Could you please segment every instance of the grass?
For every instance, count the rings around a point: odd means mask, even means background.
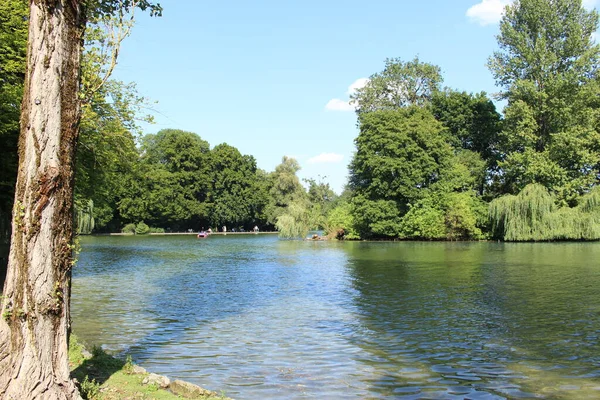
[[[72,377],[76,378],[80,385],[80,390],[84,399],[95,400],[119,400],[123,399],[164,400],[179,399],[183,398],[155,385],[143,385],[142,382],[148,374],[134,374],[131,359],[123,360],[114,357],[98,347],[92,348],[92,357],[85,357],[84,347],[77,339],[76,335],[71,335],[69,350],[69,360]],[[224,396],[199,397],[204,400],[224,400]]]

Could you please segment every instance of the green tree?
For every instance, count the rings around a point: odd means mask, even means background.
[[[127,176],[131,174],[134,165],[138,160],[138,152],[136,146],[136,139],[138,135],[137,119],[145,119],[138,113],[143,100],[137,95],[134,85],[125,85],[117,81],[109,80],[102,88],[95,93],[91,102],[83,104],[78,149],[76,156],[75,195],[76,204],[86,204],[90,200],[94,202],[93,214],[97,228],[102,229],[112,222],[118,225],[118,221],[113,221],[116,216],[117,204],[123,192]],[[111,226],[113,230],[118,230],[119,226]]]
[[[411,61],[405,62],[398,58],[386,59],[384,70],[371,76],[365,86],[359,89],[351,96],[351,100],[356,106],[357,112],[361,113],[379,110],[387,110],[405,107],[413,105],[419,106],[429,103],[434,93],[438,91],[443,80],[438,66],[422,62],[416,57]]]
[[[306,192],[299,180],[297,173],[300,169],[299,163],[293,158],[284,156],[281,163],[275,169],[271,174],[270,180],[271,182],[269,191],[270,199],[266,212],[268,223],[274,225],[276,224],[277,218],[285,213],[287,207],[292,203],[302,204],[301,208],[306,209]]]
[[[356,153],[351,162],[349,183],[351,188],[356,194],[366,196],[367,198],[393,200],[399,202],[401,208],[424,195],[424,190],[430,188],[440,177],[453,154],[452,148],[449,144],[447,132],[441,123],[437,121],[427,109],[416,107],[410,107],[405,109],[375,111],[375,112],[359,114],[360,133],[355,141]]]
[[[335,193],[331,188],[329,184],[320,180],[318,181],[312,178],[303,179],[308,185],[308,196],[310,220],[311,229],[323,229],[326,225],[327,219],[327,215],[335,203],[337,197]]]
[[[433,115],[447,127],[452,137],[452,143],[454,147],[477,152],[486,163],[488,169],[495,169],[499,157],[498,150],[499,135],[501,130],[501,120],[500,115],[496,110],[494,103],[490,100],[484,92],[473,94],[448,89],[433,93],[431,104]]]
[[[277,217],[276,227],[279,232],[279,237],[287,239],[304,239],[307,235],[311,224],[309,211],[306,207],[307,202],[300,200],[294,200],[286,206],[282,214]]]
[[[353,192],[352,206],[355,228],[363,238],[371,237],[437,239],[465,239],[482,237],[481,228],[486,224],[484,203],[477,196],[477,189],[481,187],[485,178],[485,163],[479,154],[470,150],[455,150],[450,144],[452,137],[447,128],[433,116],[428,107],[412,107],[359,114],[360,133],[355,142],[357,149],[350,166],[350,186]]]
[[[93,201],[93,221],[99,229],[118,230],[120,226],[117,210],[117,202],[125,180],[123,176],[131,172],[132,164],[137,161],[136,137],[141,133],[137,125],[137,121],[153,122],[151,116],[142,114],[142,108],[147,106],[145,98],[139,96],[134,83],[126,84],[110,79],[116,65],[122,42],[130,33],[135,23],[136,6],[145,7],[144,2],[135,1],[116,4],[87,2],[93,8],[88,8],[80,75],[80,94],[82,109],[76,165],[75,188],[75,206],[78,213],[80,208],[86,208],[89,201]],[[107,5],[114,8],[110,15],[99,11],[95,8]]]
[[[194,133],[178,130],[166,129],[154,134],[145,135],[142,140],[140,160],[124,185],[125,189],[119,201],[118,209],[125,222],[149,221],[152,226],[167,227],[174,229],[186,229],[208,224],[209,208],[208,199],[212,184],[210,175],[211,163],[209,144]]]
[[[257,224],[263,225],[263,211],[268,201],[267,194],[259,179],[263,174],[259,175],[254,157],[241,154],[238,149],[224,143],[214,147],[211,151],[211,175],[212,184],[209,200],[211,204],[210,219],[211,226],[219,227],[223,225],[235,227],[243,227],[249,230]]]
[[[598,182],[598,161],[600,157],[597,110],[599,105],[598,98],[598,62],[600,55],[600,48],[591,38],[598,25],[598,12],[584,10],[580,0],[518,0],[509,6],[501,22],[498,42],[500,49],[489,59],[489,66],[497,82],[505,90],[501,95],[509,101],[504,113],[506,117],[501,143],[503,158],[499,165],[503,172],[500,177],[503,191],[515,194],[531,183],[539,183],[558,194],[557,202],[574,205],[578,196],[586,192]]]
[[[356,140],[356,152],[351,162],[349,183],[354,195],[353,202],[355,223],[361,237],[397,237],[399,233],[400,219],[409,210],[409,205],[425,197],[451,164],[453,150],[448,141],[448,133],[441,123],[435,119],[428,109],[413,106],[407,108],[377,111],[359,114],[360,133]]]
[[[471,191],[454,192],[433,192],[428,196],[411,205],[409,211],[402,217],[400,233],[400,237],[409,239],[462,240],[480,239],[484,237],[483,229],[487,227],[487,204]]]
[[[352,240],[361,238],[355,228],[354,218],[352,212],[352,206],[348,200],[340,202],[333,208],[329,212],[327,216],[326,228],[325,233],[330,237],[335,237],[339,239],[347,239]]]

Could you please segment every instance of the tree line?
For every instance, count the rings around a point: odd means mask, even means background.
[[[91,183],[89,194],[79,198],[94,200],[99,229],[115,229],[124,222],[146,221],[156,226],[171,229],[206,226],[275,227],[283,237],[304,237],[309,229],[323,229],[332,237],[355,239],[405,239],[450,240],[495,239],[517,241],[600,239],[600,102],[599,47],[592,36],[598,27],[598,12],[586,10],[578,0],[518,1],[508,7],[500,24],[499,49],[490,56],[488,66],[501,91],[495,98],[506,103],[502,116],[487,93],[470,93],[445,87],[440,67],[419,60],[386,59],[383,70],[372,75],[365,86],[352,95],[360,134],[355,140],[356,152],[349,166],[349,181],[341,197],[334,194],[327,183],[310,180],[306,190],[296,176],[300,164],[286,157],[272,173],[259,170],[253,157],[243,155],[225,143],[210,149],[207,143],[192,133],[168,130],[143,137],[137,150],[132,141],[129,173],[120,175],[122,190],[110,190],[112,202],[103,202],[97,195],[98,183]],[[84,183],[78,183],[76,193],[83,193]],[[90,156],[82,154],[82,160],[90,160]]]
[[[78,170],[76,177],[76,195],[81,199],[78,208],[87,207],[87,211],[78,218],[78,228],[84,232],[86,222],[93,216],[95,231],[118,231],[132,224],[144,223],[158,231],[179,231],[209,229],[220,229],[225,226],[231,229],[251,231],[255,225],[262,230],[274,229],[278,219],[293,201],[307,201],[315,210],[317,198],[313,193],[320,193],[332,200],[335,196],[328,183],[307,180],[308,191],[302,184],[296,173],[300,168],[298,162],[285,156],[273,172],[267,172],[259,168],[253,156],[241,154],[238,149],[225,143],[212,147],[197,134],[181,130],[163,129],[157,133],[143,136],[138,147],[130,137],[127,158],[120,158],[120,171],[107,173],[115,166],[110,160],[102,169],[92,169],[94,175],[83,175],[88,169]],[[91,157],[83,157],[82,161],[89,161]]]
[[[516,240],[600,239],[600,224],[597,207],[600,170],[598,46],[592,38],[598,23],[598,12],[585,10],[579,0],[551,0],[540,2],[521,0],[508,7],[500,24],[499,47],[487,64],[501,91],[496,97],[506,103],[502,116],[487,93],[471,93],[444,87],[440,67],[419,60],[386,59],[383,70],[376,73],[353,96],[359,130],[355,154],[349,166],[349,181],[342,196],[337,196],[326,182],[309,180],[303,185],[297,176],[298,161],[285,157],[273,172],[261,171],[252,155],[244,155],[226,142],[212,147],[196,133],[167,129],[143,137],[136,123],[145,101],[133,85],[102,78],[103,56],[101,32],[93,26],[86,31],[86,48],[82,62],[84,102],[76,162],[75,193],[77,232],[119,232],[123,227],[143,223],[159,231],[228,227],[247,230],[257,225],[262,229],[277,229],[286,237],[302,236],[310,229],[325,229],[330,235],[352,239],[429,239],[442,240],[493,239]],[[27,5],[23,0],[3,2],[1,33],[6,50],[1,54],[0,123],[2,162],[0,213],[10,215],[16,171],[20,99],[24,74]]]

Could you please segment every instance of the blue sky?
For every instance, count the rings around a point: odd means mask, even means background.
[[[232,1],[163,0],[164,14],[159,19],[137,14],[138,21],[131,35],[123,44],[118,64],[113,77],[126,82],[136,82],[140,93],[154,101],[156,124],[143,126],[145,133],[154,133],[163,128],[183,129],[197,133],[212,146],[225,142],[255,157],[260,168],[272,171],[284,155],[295,157],[303,167],[298,176],[325,180],[339,193],[346,181],[347,167],[354,150],[354,140],[358,133],[355,114],[347,104],[349,87],[357,81],[383,69],[385,59],[398,57],[407,61],[419,56],[420,60],[441,66],[445,86],[471,92],[485,91],[491,93],[498,91],[485,63],[496,47],[497,22],[503,8],[511,0],[433,0],[411,1],[373,0],[369,2],[350,0],[260,1],[256,2]],[[585,0],[587,7],[595,6],[595,0]]]

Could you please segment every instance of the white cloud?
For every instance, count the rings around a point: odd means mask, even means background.
[[[513,2],[510,0],[483,0],[479,3],[474,5],[467,10],[466,14],[472,21],[484,26],[497,23],[499,22],[506,6]]]
[[[356,109],[355,108],[349,101],[345,101],[340,99],[334,98],[327,103],[325,107],[327,110],[336,111],[353,111]]]
[[[348,87],[347,94],[350,95],[354,94],[357,90],[363,88],[368,83],[369,79],[367,78],[360,78],[355,81]]]
[[[342,161],[344,156],[340,154],[332,153],[322,153],[319,155],[311,158],[307,160],[307,163],[311,164],[322,163],[338,163]]]
[[[355,111],[356,108],[351,100],[342,100],[338,98],[334,98],[327,103],[325,107],[327,110],[336,111]],[[355,93],[359,89],[364,87],[368,83],[369,79],[367,78],[359,78],[350,85],[347,90],[346,94],[349,96]]]
[[[481,0],[481,2],[472,6],[467,10],[466,14],[472,21],[484,26],[498,23],[501,19],[506,6],[513,3],[514,0]],[[583,0],[582,3],[586,9],[594,9],[598,3],[598,0]]]

